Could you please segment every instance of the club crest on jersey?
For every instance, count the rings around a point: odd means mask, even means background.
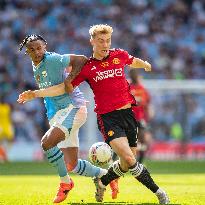
[[[115,65],[120,64],[120,62],[119,58],[115,58],[112,60],[113,64],[117,64]]]
[[[110,136],[110,137],[114,135],[114,131],[110,130],[109,132],[108,130],[108,136]]]
[[[109,63],[107,62],[102,62],[101,64],[102,68],[103,66],[104,68],[109,66]]]
[[[39,84],[40,80],[40,75],[36,75],[36,80]]]
[[[42,75],[44,78],[47,77],[47,72],[46,71],[42,71]]]

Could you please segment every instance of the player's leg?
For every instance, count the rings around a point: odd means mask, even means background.
[[[68,171],[76,174],[81,176],[92,177],[100,177],[108,172],[107,171],[107,170],[101,168],[93,165],[89,162],[86,160],[78,159],[78,151],[79,143],[78,134],[79,128],[78,130],[74,130],[72,129],[70,133],[70,136],[63,141],[58,144],[58,147],[63,151],[64,155],[65,162]]]
[[[67,173],[67,169],[64,161],[64,157],[62,152],[57,146],[57,144],[61,141],[65,139],[65,135],[64,131],[57,127],[51,127],[46,133],[42,139],[41,144],[44,151],[47,157],[49,162],[55,167],[56,167],[61,180],[57,194],[53,202],[55,203],[59,203],[63,201],[67,196],[68,192],[72,189],[74,185],[73,182]]]
[[[65,140],[59,143],[58,146],[64,153],[65,158],[65,162],[67,166],[68,171],[78,174],[78,175],[90,177],[95,177],[95,179],[99,179],[102,176],[107,173],[107,170],[97,167],[93,165],[89,162],[86,160],[78,159],[78,155],[79,139],[78,137],[79,129],[84,123],[86,119],[87,115],[87,111],[86,109],[81,107],[79,111],[77,112],[76,113],[72,121],[73,122],[72,127],[72,128],[66,131],[65,134],[67,136]],[[70,120],[66,119],[63,121],[61,126],[64,126],[64,131],[65,131],[69,121]],[[100,197],[99,199],[98,197],[97,201],[101,201]]]
[[[66,144],[65,146],[61,146],[59,145],[60,143],[58,145],[59,149],[60,148],[64,155],[64,160],[68,171],[69,171],[73,170],[76,165],[77,165],[78,157],[78,147],[66,147]],[[69,138],[66,138],[65,141],[69,141]],[[61,145],[63,141],[64,142],[63,140],[61,143]],[[64,147],[66,148],[63,148]]]
[[[137,131],[136,122],[132,113],[128,113],[128,115],[126,118],[126,122],[130,128],[127,130],[131,130],[131,133],[126,133],[129,134],[128,138],[124,137],[118,137],[121,135],[115,135],[113,139],[113,137],[108,138],[110,145],[120,158],[120,160],[125,163],[120,164],[119,162],[112,163],[114,164],[108,169],[108,173],[101,178],[101,183],[98,184],[103,187],[108,185],[108,183],[114,179],[118,178],[119,176],[123,175],[123,172],[127,171],[127,168],[129,168],[130,173],[140,182],[154,193],[157,195],[160,202],[161,204],[162,200],[158,196],[158,192],[161,191],[157,185],[155,183],[151,177],[148,171],[143,165],[136,161],[135,156],[130,148],[131,147],[136,147],[136,140]],[[168,198],[164,192],[163,194],[163,198],[164,202],[168,203]]]
[[[133,166],[129,167],[129,170],[132,175],[140,182],[154,193],[155,193],[159,200],[160,204],[167,204],[169,203],[169,199],[166,193],[159,188],[152,178],[149,172],[144,166],[144,165],[137,161],[136,162]],[[134,118],[133,116],[133,122],[132,119],[132,115],[131,115],[127,117],[129,119],[128,122],[130,129],[126,132],[128,140],[128,143],[135,157],[136,155],[136,145],[137,141],[136,140],[136,136],[138,136],[138,129],[135,129],[136,125]]]
[[[70,135],[71,129],[72,131],[73,122],[77,112],[79,111],[79,109],[71,106],[69,106],[69,107],[59,111],[58,112],[50,122],[50,124],[61,130],[63,133],[64,139],[58,142],[58,147],[56,148],[61,149],[61,150],[64,154],[64,167],[66,170],[66,174],[68,170],[69,167],[70,170],[71,166],[75,166],[78,156],[78,147],[75,146],[71,148],[68,148],[67,144],[69,139],[72,135]],[[66,175],[64,179],[68,176],[69,182],[65,182],[60,184],[58,191],[53,201],[55,203],[59,203],[63,201],[67,198],[68,194],[69,191],[74,187],[74,183],[73,182],[67,174]],[[67,162],[69,166],[67,167],[66,166]],[[67,189],[68,184],[69,185],[69,189]]]
[[[64,179],[67,174],[67,170],[64,161],[63,153],[62,152],[57,146],[57,144],[61,141],[65,139],[65,135],[63,131],[60,128],[56,127],[51,127],[45,134],[42,139],[41,141],[41,145],[48,160],[53,166],[57,168],[59,176],[60,176],[62,182],[67,182],[69,181],[64,181]],[[65,179],[65,180],[69,180],[67,179]]]
[[[79,137],[78,136],[80,127],[86,122],[87,114],[87,110],[86,106],[82,106],[79,108],[73,108],[77,111],[72,114],[66,118],[62,122],[61,126],[63,126],[65,131],[66,139],[58,144],[59,149],[60,148],[64,150],[65,155],[65,159],[68,171],[70,171],[79,175],[91,177],[97,177],[102,176],[105,172],[105,170],[100,168],[93,165],[89,162],[85,160],[79,159],[78,158]]]
[[[160,204],[169,204],[169,199],[165,191],[164,191],[160,188],[159,187],[152,178],[149,172],[141,163],[137,162],[133,166],[129,168],[130,173],[141,183],[149,189],[156,195],[158,199]]]
[[[119,111],[113,111],[113,112],[102,115],[98,115],[97,118],[98,128],[103,136],[106,143],[107,141],[108,145],[112,138],[113,139],[124,136],[125,135],[124,132],[119,125],[120,121]],[[110,167],[107,169],[113,172],[109,175],[109,182],[106,184],[109,184],[110,182],[112,193],[112,198],[116,198],[119,191],[118,186],[118,180],[120,176],[124,175],[128,169],[128,165],[126,163],[126,167],[123,171],[122,167],[118,166],[120,165],[119,160],[118,160],[111,164]],[[98,181],[96,188],[96,195],[97,195],[99,189],[106,186],[100,186],[101,181]],[[116,151],[113,148],[114,152]],[[104,177],[100,178],[103,179]],[[126,155],[129,156],[129,155],[130,154]],[[114,173],[116,172],[117,174]],[[114,168],[114,172],[113,170]]]
[[[112,191],[112,199],[116,199],[119,192],[119,187],[118,185],[120,177],[116,179],[114,179],[114,180],[110,182],[110,187]],[[121,158],[119,158],[119,160],[115,160],[117,164],[118,161],[119,161],[119,167],[121,167],[121,169],[125,172],[127,172],[129,169],[127,165],[126,161],[125,161]],[[136,153],[136,148],[132,150],[133,149],[131,149],[135,157]]]
[[[112,182],[110,183],[112,192],[112,197],[113,199],[117,198],[117,194],[119,193],[119,188],[118,184],[119,178],[118,178],[116,179],[115,180],[115,184],[112,185]],[[119,164],[122,169],[122,170],[126,171],[130,170],[129,169],[126,162],[123,160],[119,158]],[[135,157],[136,153],[136,147],[131,147],[132,152],[134,155]],[[116,159],[115,161],[117,161]]]
[[[78,157],[77,147],[68,147],[66,148],[61,148],[62,152],[63,151],[65,158],[65,162],[67,166],[68,171],[72,172],[81,176],[92,177],[94,177],[94,182],[95,184],[97,179],[98,181],[103,175],[107,173],[107,170],[105,169],[100,168],[93,165],[89,162],[87,160],[77,159]],[[104,188],[100,189],[103,190],[100,195],[96,197],[96,199],[98,202],[102,201],[102,197],[104,194],[105,189]],[[67,139],[69,140],[65,140],[67,145],[63,145],[65,146],[68,146],[68,142],[71,140]],[[61,143],[62,145],[62,142]]]
[[[112,198],[114,199],[116,198],[118,193],[119,193],[118,182],[119,178],[125,174],[129,169],[128,167],[129,167],[128,163],[126,162],[126,158],[129,158],[130,162],[132,158],[134,161],[135,159],[135,158],[131,151],[129,152],[126,151],[129,150],[129,146],[127,146],[125,145],[127,144],[122,142],[126,141],[128,140],[124,137],[123,137],[112,140],[110,143],[113,141],[115,141],[117,145],[121,144],[120,147],[121,151],[125,153],[126,157],[123,156],[120,153],[116,147],[118,146],[114,145],[113,148],[112,145],[110,144],[114,151],[117,153],[120,158],[120,159],[116,161],[108,168],[108,172],[106,175],[102,176],[97,185],[96,188],[100,190],[100,188],[104,188],[110,183],[112,187],[111,186],[112,194]],[[125,149],[123,150],[121,149],[124,145]],[[114,183],[114,184],[111,183],[115,182]],[[114,143],[113,143],[112,144],[116,144]],[[125,148],[127,147],[127,149]]]
[[[131,154],[126,150],[129,150],[129,145],[126,144],[124,138],[118,138],[111,141],[110,144],[114,150],[118,155],[120,158],[120,162],[118,161],[114,162],[110,168],[108,169],[108,173],[101,178],[101,183],[98,184],[103,187],[108,185],[109,182],[123,175],[127,168],[127,166],[129,166],[129,170],[132,175],[140,182],[154,193],[155,193],[158,198],[160,203],[165,204],[169,203],[169,200],[165,192],[161,190],[153,180],[150,175],[150,174],[146,168],[141,164],[135,160],[133,158],[133,161],[130,160],[132,164],[135,161],[135,162],[131,167],[129,163],[124,160],[128,160],[130,159],[124,156],[125,155],[131,156]],[[125,151],[120,145],[121,143],[125,149]],[[134,153],[133,156],[134,158]]]
[[[64,162],[64,157],[62,152],[57,145],[58,144],[62,141],[64,141],[66,137],[69,137],[69,133],[72,126],[73,119],[75,115],[75,114],[79,109],[75,108],[71,105],[70,105],[66,108],[58,111],[54,116],[49,122],[49,123],[51,127],[46,133],[42,139],[41,142],[42,147],[50,163],[51,163],[55,166],[57,166],[59,175],[61,178],[61,182],[64,183],[70,183],[70,177],[67,176],[67,170],[66,166]],[[66,123],[67,127],[65,127],[63,123]]]
[[[67,169],[64,161],[64,157],[62,152],[57,146],[58,143],[64,140],[66,136],[65,131],[67,131],[64,126],[61,126],[62,122],[67,118],[74,115],[72,114],[76,112],[76,111],[72,105],[70,105],[66,108],[58,111],[54,116],[49,122],[51,127],[47,132],[42,139],[42,147],[44,150],[49,162],[52,164],[57,168],[61,181],[58,191],[57,195],[57,199],[55,196],[54,202],[58,203],[62,201],[67,197],[68,193],[73,187],[74,186],[73,182],[67,173]]]
[[[113,111],[113,112],[102,115],[97,115],[97,118],[98,128],[104,138],[105,142],[109,144],[110,139],[113,139],[117,137],[122,136],[124,135],[124,131],[117,125],[116,121],[119,122],[119,120],[118,111]],[[110,180],[109,179],[108,185],[109,183],[111,188],[112,194],[112,198],[114,199],[116,198],[119,191],[118,186],[118,180],[120,176],[125,175],[123,174],[127,172],[120,167],[119,166],[119,160],[116,161],[112,163],[108,169],[108,170],[112,170],[115,169],[118,174]],[[101,188],[105,188],[105,186],[100,186],[101,180],[99,180],[98,181],[96,184],[96,196],[100,195],[102,193]],[[103,195],[101,196],[102,200],[103,200]],[[115,152],[114,148],[113,151]],[[114,125],[116,124],[117,126]]]
[[[127,113],[126,112],[125,110],[118,110],[102,115],[98,115],[98,127],[101,132],[103,135],[106,142],[111,146],[115,153],[119,156],[120,160],[120,162],[118,161],[114,162],[112,166],[108,169],[111,175],[107,174],[108,178],[104,177],[102,179],[103,184],[105,185],[109,184],[110,180],[113,180],[121,176],[126,172],[127,172],[129,167],[135,164],[136,160],[129,146],[124,127],[127,122],[124,122],[123,116]],[[121,161],[121,165],[120,167],[120,163]]]
[[[110,182],[111,181],[124,175],[129,169],[129,167],[130,167],[135,164],[136,160],[129,146],[128,141],[126,137],[120,137],[118,138],[112,139],[109,143],[112,148],[116,153],[119,156],[120,160],[115,161],[110,167],[107,174],[101,178],[101,181],[103,185],[107,186]]]

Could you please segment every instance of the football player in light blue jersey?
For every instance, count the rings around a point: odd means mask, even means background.
[[[65,200],[69,192],[74,186],[72,179],[68,175],[67,170],[74,173],[84,176],[95,177],[102,177],[108,171],[95,166],[85,160],[78,159],[78,154],[79,140],[78,136],[79,128],[85,123],[87,115],[87,111],[83,95],[78,88],[70,95],[65,93],[55,97],[45,97],[44,100],[45,106],[47,110],[47,117],[51,128],[46,132],[41,141],[41,145],[49,162],[57,168],[61,181],[58,192],[53,202],[58,203]],[[25,38],[20,46],[20,51],[25,45],[26,49],[26,54],[28,54],[32,61],[34,76],[40,90],[32,91],[26,91],[19,95],[18,103],[24,103],[36,97],[41,97],[41,91],[51,86],[64,82],[64,72],[66,67],[72,66],[71,76],[75,76],[81,69],[84,64],[87,60],[86,56],[72,55],[68,54],[62,55],[55,53],[46,51],[46,41],[41,35],[30,35]]]

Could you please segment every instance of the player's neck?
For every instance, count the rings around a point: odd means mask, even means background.
[[[93,58],[98,60],[102,60],[108,56],[109,55],[105,56],[101,56],[96,53],[93,53]]]
[[[40,61],[33,61],[33,64],[37,67],[40,63],[42,61],[38,62]]]
[[[42,61],[44,57],[39,61],[36,61],[32,60],[33,64],[37,67]]]

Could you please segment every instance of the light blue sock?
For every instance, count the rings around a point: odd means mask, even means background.
[[[85,160],[78,159],[78,162],[76,166],[72,172],[82,176],[91,177],[100,177],[105,174],[106,174],[107,170],[103,169],[100,168],[93,165],[89,162]]]
[[[58,173],[60,177],[63,177],[67,175],[67,171],[66,166],[64,161],[64,157],[62,151],[56,146],[52,148],[46,151],[45,150],[46,157],[47,155],[48,160],[53,166],[57,168]]]

